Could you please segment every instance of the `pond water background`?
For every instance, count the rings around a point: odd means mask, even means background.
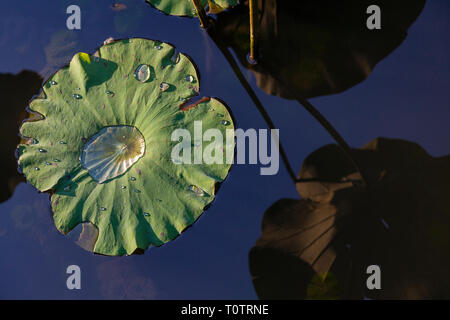
[[[40,193],[29,184],[20,183],[11,199],[0,204],[0,299],[53,299],[151,298],[160,299],[256,299],[248,266],[248,253],[259,235],[263,212],[279,198],[299,198],[282,163],[276,176],[260,176],[258,165],[235,165],[210,209],[190,229],[175,240],[159,248],[152,248],[143,255],[124,257],[109,257],[94,255],[78,247],[73,240],[58,233],[52,221],[48,195]],[[198,67],[202,78],[200,95],[221,97],[231,108],[238,128],[266,128],[264,121],[235,77],[227,62],[195,20],[167,16],[145,4],[143,0],[124,2],[128,10],[112,11],[110,1],[12,1],[0,11],[0,73],[17,73],[24,69],[41,73],[45,78],[64,65],[57,57],[82,52],[92,53],[108,38],[144,37],[171,43],[180,51],[190,56]],[[367,80],[343,93],[310,100],[354,147],[359,147],[378,136],[404,139],[417,142],[433,156],[450,154],[450,62],[449,58],[450,4],[447,0],[428,1],[422,13],[409,30],[409,35],[400,47],[379,63]],[[294,170],[299,170],[303,159],[314,150],[334,141],[296,102],[267,95],[256,86],[253,75],[242,69],[280,131],[280,136]],[[82,12],[82,30],[69,32],[66,27],[66,8],[71,4],[79,4]],[[66,285],[66,267],[72,264],[80,265],[82,272],[82,290],[67,290]]]

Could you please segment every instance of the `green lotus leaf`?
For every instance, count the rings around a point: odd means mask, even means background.
[[[30,111],[38,114],[40,118],[24,122],[20,131],[27,142],[19,145],[19,164],[28,181],[41,191],[50,191],[54,222],[59,231],[66,234],[80,223],[92,223],[99,231],[93,252],[106,255],[123,255],[146,249],[149,245],[158,246],[177,237],[184,229],[193,224],[215,197],[216,184],[225,179],[231,166],[228,161],[198,164],[174,161],[172,149],[185,141],[172,141],[172,132],[177,129],[186,129],[195,140],[188,143],[194,153],[221,149],[224,153],[234,155],[234,139],[227,139],[226,143],[212,139],[203,143],[194,134],[195,123],[201,122],[203,131],[215,128],[225,137],[233,132],[234,124],[226,106],[215,98],[204,98],[194,104],[189,99],[198,95],[199,79],[195,66],[183,53],[175,56],[175,48],[168,44],[144,39],[126,39],[102,45],[95,54],[77,53],[68,66],[60,70],[44,83],[42,94],[30,103]]]
[[[159,10],[170,15],[181,16],[196,17],[196,11],[194,6],[191,0],[145,0],[150,4]],[[238,0],[200,0],[200,3],[204,8],[209,7],[208,13],[217,13],[223,10],[238,4]]]

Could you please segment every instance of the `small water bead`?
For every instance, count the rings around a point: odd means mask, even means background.
[[[35,171],[39,171],[41,169],[37,167],[34,168]]]
[[[108,90],[106,90],[105,93],[110,96],[113,97],[114,95],[114,93],[112,91]]]
[[[189,186],[189,190],[193,192],[199,196],[204,196],[205,194],[204,190],[203,190],[200,188],[194,185],[190,185],[192,186]]]
[[[145,217],[149,217],[151,215],[149,213],[145,212],[143,214]]]
[[[222,120],[221,123],[221,124],[227,126],[231,124],[231,122],[226,120]]]
[[[66,142],[62,141],[57,142],[62,145],[66,144]]]
[[[55,158],[51,160],[54,162],[60,162],[60,160]]]
[[[46,153],[47,151],[41,148],[40,148],[37,150],[41,153]]]
[[[169,87],[169,84],[168,84],[164,82],[160,84],[160,91],[162,92],[166,91]]]
[[[136,181],[136,178],[134,177],[130,177],[131,182],[132,181]]]
[[[161,50],[163,48],[159,45],[155,45],[157,46],[153,47],[157,50]]]
[[[100,211],[106,211],[106,208],[104,207],[100,207]]]
[[[150,76],[150,68],[149,66],[145,64],[142,64],[138,66],[134,74],[135,78],[140,82],[143,83],[149,80]]]
[[[192,83],[194,81],[194,77],[191,75],[187,75],[185,79],[186,81]]]
[[[126,186],[125,185],[121,185],[120,188],[122,189],[126,189]]]
[[[53,80],[49,82],[51,83],[49,84],[53,85],[57,85],[57,82]]]
[[[51,165],[51,163],[47,161],[46,160],[45,165],[47,165],[47,166]]]
[[[246,57],[247,58],[247,62],[251,65],[256,65],[257,63],[257,61],[250,56],[250,53],[248,53]]]
[[[79,94],[73,94],[73,97],[78,100],[83,98],[82,97],[80,94]]]
[[[222,117],[220,118],[224,117],[224,115],[220,113],[216,113],[217,118],[218,117]]]

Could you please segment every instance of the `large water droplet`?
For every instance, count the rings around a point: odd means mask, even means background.
[[[99,183],[101,183],[119,176],[123,174],[143,156],[145,152],[145,141],[143,136],[138,129],[132,126],[112,126],[103,128],[86,143],[82,151],[81,160],[83,168],[87,170],[93,179]]]
[[[143,83],[149,80],[150,76],[150,68],[149,66],[145,64],[142,64],[137,67],[137,68],[134,75],[135,75],[135,77],[138,81]]]
[[[78,100],[83,98],[82,97],[80,94],[79,94],[73,94],[73,97]]]
[[[193,185],[191,185],[190,187],[189,185],[189,190],[195,193],[196,195],[200,196],[204,196],[205,194],[204,190],[203,190],[197,186]]]
[[[164,92],[165,91],[169,88],[169,84],[168,84],[164,82],[160,84],[160,91]]]

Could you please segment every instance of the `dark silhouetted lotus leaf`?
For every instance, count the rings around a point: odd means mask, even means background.
[[[400,45],[407,35],[407,30],[423,9],[426,0],[399,1],[383,0],[369,0],[332,1],[324,0],[300,0],[296,1],[286,0],[259,0],[259,9],[257,31],[257,37],[259,45],[259,55],[258,64],[252,66],[246,58],[249,51],[249,18],[248,7],[240,6],[218,15],[216,27],[218,36],[224,44],[232,48],[243,65],[255,73],[258,86],[267,93],[291,99],[293,98],[279,82],[306,98],[342,92],[366,79],[376,64]],[[369,30],[366,26],[366,19],[370,16],[365,12],[369,6],[375,4],[381,8],[382,24],[381,30]]]
[[[282,298],[293,299],[338,297],[342,298],[405,299],[450,298],[450,280],[447,273],[450,267],[450,156],[434,158],[418,145],[409,141],[378,138],[360,149],[353,149],[355,158],[367,177],[369,190],[363,186],[359,175],[337,145],[327,145],[312,153],[304,162],[299,176],[298,191],[303,199],[281,199],[271,206],[264,215],[262,226],[262,234],[250,252],[249,260],[255,288],[260,298]],[[382,290],[368,290],[366,286],[368,276],[366,272],[368,265],[380,265]],[[317,277],[328,283],[324,288],[318,286]]]
[[[18,133],[18,129],[22,121],[27,117],[27,113],[25,109],[28,103],[33,96],[38,94],[43,80],[38,74],[32,71],[22,71],[16,75],[10,74],[0,74],[0,93],[2,97],[3,114],[0,120],[0,140],[4,153],[1,158],[0,189],[0,202],[7,200],[12,194],[17,184],[24,180],[17,170],[17,160],[15,156],[15,151],[20,139]]]

